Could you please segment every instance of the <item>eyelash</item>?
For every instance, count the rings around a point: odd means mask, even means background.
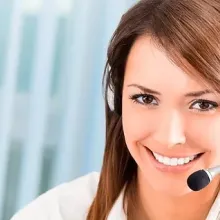
[[[193,100],[195,101],[191,104],[190,109],[193,109],[195,111],[202,112],[206,112],[210,111],[214,109],[216,109],[220,106],[217,103],[206,99],[199,99],[197,100]],[[140,94],[131,95],[130,98],[134,103],[149,106],[147,107],[156,106],[159,104],[147,103],[142,103],[138,101],[138,98],[143,98],[150,97],[158,102],[158,101],[153,95],[149,94],[148,94],[138,93]],[[203,103],[209,103],[207,104],[212,105],[212,107],[204,110],[200,109],[194,109],[192,106],[196,104],[200,104]]]
[[[138,99],[138,98],[142,97],[142,98],[146,97],[150,97],[154,99],[155,101],[156,99],[153,95],[140,93],[139,94],[135,94],[130,96],[130,98],[133,102],[137,104],[146,105],[150,107],[151,106],[155,106],[155,104],[149,103],[144,103],[144,104],[139,102]]]

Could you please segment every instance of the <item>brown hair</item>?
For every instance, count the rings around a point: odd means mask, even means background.
[[[124,208],[126,200],[128,207],[128,219],[132,219],[133,207],[132,191],[135,194],[137,167],[126,146],[123,133],[121,113],[122,111],[122,91],[126,61],[130,50],[137,37],[144,35],[151,36],[155,43],[163,49],[174,63],[187,70],[186,72],[218,92],[220,87],[220,56],[219,52],[220,38],[220,4],[219,0],[141,0],[124,14],[112,38],[108,49],[107,60],[103,81],[105,92],[106,114],[106,143],[103,163],[97,193],[88,213],[87,220],[105,220],[107,217],[113,205],[123,188],[125,188],[124,199]],[[108,93],[110,88],[114,95],[114,110],[109,109]]]

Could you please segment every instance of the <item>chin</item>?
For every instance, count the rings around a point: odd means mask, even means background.
[[[187,182],[188,174],[182,175],[173,174],[157,173],[153,171],[150,169],[144,170],[140,168],[139,171],[139,181],[141,181],[141,185],[144,186],[150,190],[154,191],[159,192],[164,195],[177,197],[186,195],[187,194],[192,193],[192,190],[188,187]]]
[[[171,186],[167,185],[162,185],[154,186],[154,189],[161,193],[162,194],[169,196],[177,197],[186,195],[187,194],[192,193],[191,189],[188,188],[187,183],[186,185],[182,183],[182,184],[180,183],[178,184],[172,184]]]
[[[183,196],[187,194],[192,193],[191,189],[190,189],[185,181],[169,181],[161,180],[161,181],[156,183],[155,181],[151,181],[150,183],[152,187],[155,191],[159,192],[164,195],[175,197]]]

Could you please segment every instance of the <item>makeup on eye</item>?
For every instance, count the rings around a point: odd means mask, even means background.
[[[209,111],[217,109],[219,106],[219,104],[217,102],[211,101],[207,99],[197,99],[199,100],[194,100],[193,104],[189,107],[191,108],[189,109],[191,109],[202,112],[203,111]],[[192,108],[193,105],[195,105],[193,106],[197,105],[201,107],[200,109],[196,108]],[[206,108],[203,108],[204,107]]]
[[[135,94],[130,96],[129,98],[135,103],[145,105],[150,105],[153,106],[151,105],[155,106],[158,105],[158,101],[159,102],[157,98],[154,96],[150,94],[146,94],[140,93],[139,94]],[[154,103],[153,101],[154,99]]]
[[[204,112],[215,110],[219,107],[219,104],[217,102],[206,99],[201,99],[195,99],[191,102],[190,102],[191,104],[189,108],[195,111]],[[129,97],[134,103],[149,106],[155,106],[159,105],[159,99],[154,96],[155,95],[144,93],[138,93],[130,96]],[[198,105],[197,106],[197,107],[194,106]]]

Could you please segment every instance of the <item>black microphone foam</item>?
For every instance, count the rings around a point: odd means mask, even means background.
[[[198,171],[197,171],[190,175],[187,180],[187,183],[190,189],[194,191],[198,191],[202,189],[207,186],[210,182],[210,179],[208,175],[205,171],[206,170],[200,170]]]

